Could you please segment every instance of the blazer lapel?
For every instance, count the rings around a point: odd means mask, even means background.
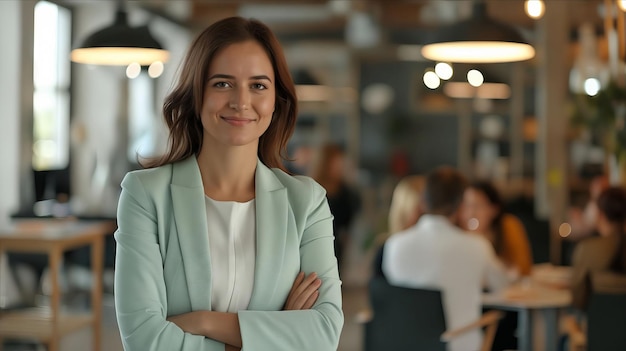
[[[251,300],[247,309],[254,310],[259,310],[271,303],[275,292],[282,268],[287,235],[288,203],[286,189],[273,172],[258,160],[255,177],[256,197],[256,252],[254,285]]]
[[[182,256],[183,268],[188,287],[189,297],[193,311],[211,309],[211,268],[208,230],[206,218],[206,208],[202,180],[196,158],[193,156],[180,162],[173,164],[172,182],[170,186],[174,216],[180,248]]]

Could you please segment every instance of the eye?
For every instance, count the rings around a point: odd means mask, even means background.
[[[260,83],[253,83],[251,86],[252,89],[259,90],[264,90],[268,88],[264,85],[265,84]]]
[[[231,84],[227,82],[223,81],[219,81],[213,84],[213,86],[217,88],[224,88],[231,87]]]

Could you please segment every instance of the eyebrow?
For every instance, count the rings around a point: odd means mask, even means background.
[[[211,76],[210,76],[208,80],[217,79],[235,79],[235,77],[231,75],[221,74],[215,74]],[[255,75],[257,76],[252,76],[248,79],[253,80],[267,80],[272,83],[272,80],[266,75]]]

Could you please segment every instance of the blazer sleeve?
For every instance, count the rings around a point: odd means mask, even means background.
[[[163,269],[163,262],[157,238],[157,225],[156,210],[140,180],[134,173],[128,173],[123,181],[117,216],[119,226],[114,236],[117,242],[115,278],[115,301],[117,318],[124,349],[128,351],[169,351],[173,350],[188,351],[224,351],[224,344],[205,337],[186,333],[175,324],[167,321],[167,300]]]
[[[291,351],[295,350],[308,351],[325,351],[336,350],[344,320],[342,308],[341,285],[333,245],[332,217],[323,189],[318,185],[310,181],[313,189],[300,246],[301,270],[307,273],[316,272],[322,281],[318,298],[312,309],[293,311],[238,311],[243,346],[242,350],[263,351]]]

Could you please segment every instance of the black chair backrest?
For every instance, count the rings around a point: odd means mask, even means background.
[[[592,293],[587,312],[588,316],[587,339],[588,351],[622,351],[626,350],[626,293],[617,294],[601,293]]]
[[[441,335],[446,329],[441,294],[439,290],[416,289],[392,286],[382,277],[373,277],[369,284],[369,294],[374,316],[372,320],[365,325],[365,351],[412,350],[445,351],[447,347],[440,340]]]

